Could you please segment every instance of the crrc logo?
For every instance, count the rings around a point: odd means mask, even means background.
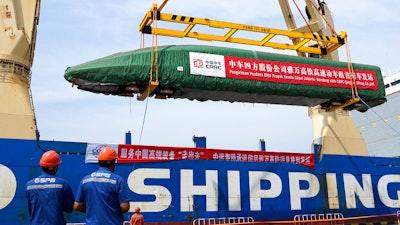
[[[194,67],[199,68],[203,68],[203,60],[199,59],[194,59],[193,61]]]

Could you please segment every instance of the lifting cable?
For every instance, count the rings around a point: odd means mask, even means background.
[[[143,132],[146,116],[147,112],[148,100],[146,100],[145,108],[143,116],[141,129],[138,143],[140,145]],[[143,49],[144,47],[144,35],[142,32],[140,35],[140,49]]]
[[[347,36],[344,39],[346,47],[346,52],[348,67],[350,84],[352,93],[352,99],[356,99],[360,100],[358,94],[358,90],[356,84],[356,78],[352,62],[350,52],[349,44]],[[326,18],[314,3],[310,0],[308,0],[314,8],[324,20],[327,25],[330,29],[332,33],[333,33],[337,36],[338,35],[333,26]]]
[[[337,32],[336,31],[332,25],[332,24],[329,23],[329,22],[316,5],[310,0],[308,0],[313,7],[318,13],[328,26],[330,28],[331,32],[337,36],[338,36]]]
[[[349,74],[350,83],[352,92],[352,95],[353,99],[356,98],[358,98],[358,92],[356,84],[356,78],[352,62],[350,54],[350,51],[347,36],[345,37],[345,41],[346,49],[347,59]]]
[[[370,110],[382,121],[386,120],[380,115],[366,102],[358,96],[358,90],[356,84],[356,76],[354,70],[353,64],[351,58],[349,44],[347,36],[344,39],[346,47],[346,53],[348,66],[349,76],[352,94],[352,99],[356,102],[361,101],[361,103],[365,105]],[[308,0],[314,8],[324,20],[325,22],[329,27],[332,33],[334,33],[337,37],[337,34],[333,26],[329,22],[326,18],[317,7],[311,0]],[[388,123],[386,123],[390,128],[392,130],[399,136],[400,136],[400,131],[395,128]],[[305,21],[311,31],[311,27],[308,24],[306,20]],[[295,3],[300,13],[301,13],[296,3]],[[304,16],[302,14],[303,18],[304,20]]]
[[[150,73],[149,86],[152,81],[158,81],[158,35],[152,32],[152,43],[150,59]],[[158,9],[155,7],[153,7],[153,27],[157,28],[157,15]],[[153,67],[155,70],[155,80],[153,80]]]
[[[144,126],[145,121],[147,112],[148,100],[146,100],[145,108],[143,116],[141,129],[138,143],[140,145],[143,132]],[[144,48],[144,35],[142,32],[140,35],[140,49]]]
[[[148,97],[146,100],[145,108],[143,116],[142,124],[138,143],[140,146],[141,142],[142,136],[144,128],[146,118],[148,105]],[[149,93],[149,90],[148,91]]]
[[[348,67],[350,85],[352,96],[352,100],[355,100],[355,102],[361,101],[358,95],[358,90],[356,84],[356,78],[353,66],[350,55],[350,51],[347,36],[344,39],[346,47],[346,51]],[[326,18],[321,12],[319,8],[316,6],[312,0],[308,0],[308,1],[317,12],[327,25],[330,29],[331,32],[337,36],[339,36],[338,35],[333,26]],[[298,5],[295,0],[293,0],[293,2],[304,21],[312,34],[313,32],[309,23],[306,19],[304,15],[301,11]],[[318,46],[321,47],[321,43],[317,42]]]
[[[141,142],[147,113],[148,104],[148,100],[151,93],[152,88],[149,87],[154,84],[152,83],[156,81],[158,86],[158,35],[153,33],[152,33],[152,43],[150,57],[150,65],[149,78],[149,82],[147,86],[146,101],[146,103],[143,117],[141,129],[139,139],[139,145]],[[158,11],[160,11],[164,7],[168,0],[165,0],[159,8],[155,7],[152,8],[153,12],[152,14],[153,18],[152,17],[153,21],[152,27],[157,27],[157,19]],[[144,48],[144,35],[145,34],[141,33],[140,44],[140,48]],[[153,68],[155,73],[155,78],[153,75]]]
[[[358,95],[358,90],[356,84],[356,79],[354,70],[353,65],[351,59],[349,46],[347,36],[344,39],[346,47],[346,52],[348,67],[350,83],[352,94],[352,98],[354,99],[359,98]],[[332,24],[330,24],[330,23],[322,13],[320,9],[315,5],[313,1],[309,0],[308,1],[324,21],[330,29],[332,33],[333,33],[337,36],[338,35]]]
[[[309,29],[311,34],[313,34],[313,32],[309,22],[307,20],[304,15],[301,11],[297,3],[296,4],[296,0],[293,0],[293,2],[296,7],[298,11],[302,17],[304,21]],[[322,47],[320,42],[317,42],[317,43],[320,48],[322,48]]]

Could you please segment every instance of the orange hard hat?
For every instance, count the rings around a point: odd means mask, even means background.
[[[139,211],[140,213],[140,208],[139,207],[135,207],[134,210],[134,211],[138,213]]]
[[[48,150],[50,151],[45,152],[42,156],[39,163],[40,165],[40,166],[44,167],[53,168],[60,164],[61,164],[62,161],[61,160],[58,153],[53,150]]]
[[[98,160],[101,161],[108,161],[112,160],[117,159],[117,154],[115,150],[111,147],[108,146],[103,148],[102,149],[99,154],[98,156]]]

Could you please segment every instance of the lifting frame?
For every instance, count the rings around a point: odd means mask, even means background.
[[[327,36],[316,33],[311,33],[283,30],[271,28],[212,20],[205,18],[198,18],[165,13],[161,13],[161,9],[164,7],[167,0],[159,7],[153,3],[151,9],[147,12],[139,26],[139,31],[144,34],[158,35],[182,38],[188,37],[208,41],[217,41],[268,47],[283,50],[294,50],[301,54],[305,53],[317,55],[328,55],[340,47],[345,44],[347,33],[342,31],[338,36]],[[151,25],[155,22],[154,20],[183,24],[187,25],[184,30],[177,30],[157,27]],[[210,28],[225,29],[229,30],[223,35],[219,35],[192,31],[196,25],[207,26]],[[158,87],[158,80],[150,80],[149,84],[143,92],[138,96],[138,100],[144,100]],[[252,39],[236,37],[234,36],[237,31],[253,32],[266,35],[260,39]],[[351,105],[360,101],[357,97],[350,99],[338,106],[332,107],[327,111],[331,111]],[[277,36],[287,37],[291,40],[296,40],[296,43],[283,43],[272,39]],[[316,45],[308,46],[311,43],[319,43]]]

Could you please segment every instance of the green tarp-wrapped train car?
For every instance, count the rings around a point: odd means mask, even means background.
[[[239,49],[210,46],[188,45],[174,45],[170,46],[159,46],[157,51],[153,48],[145,48],[116,54],[68,68],[65,73],[65,79],[74,84],[80,89],[97,93],[127,96],[132,96],[144,92],[150,81],[159,82],[149,96],[195,99],[200,101],[211,100],[218,100],[235,102],[263,103],[311,106],[343,102],[352,98],[352,91],[348,63],[311,58],[307,58]],[[356,64],[352,64],[358,95],[369,107],[385,103],[385,90],[380,69],[375,66]],[[364,112],[368,107],[359,103],[355,108]]]

